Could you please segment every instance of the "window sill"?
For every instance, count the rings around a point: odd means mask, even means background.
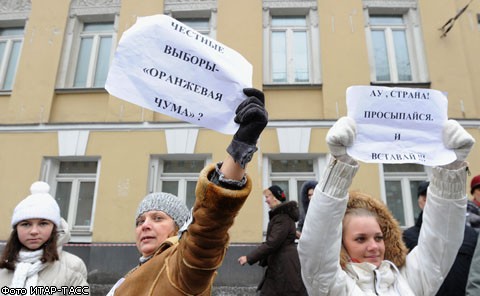
[[[308,83],[306,84],[263,84],[263,89],[289,89],[322,89],[322,84],[312,84]]]
[[[430,88],[431,86],[431,82],[403,82],[399,83],[387,82],[371,82],[370,85],[375,86],[397,87],[417,88]]]
[[[79,243],[91,243],[92,241],[92,232],[90,231],[86,231],[72,230],[71,233],[71,237],[70,242]]]
[[[0,90],[0,96],[10,96],[12,94],[12,90]]]
[[[55,91],[56,94],[60,94],[77,93],[105,93],[107,92],[105,88],[103,87],[99,87],[101,88],[56,88]]]

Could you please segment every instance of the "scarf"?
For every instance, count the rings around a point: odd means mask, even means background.
[[[10,287],[13,288],[27,288],[33,286],[37,286],[38,278],[38,273],[46,267],[46,264],[42,263],[41,259],[43,255],[43,249],[35,251],[26,251],[28,250],[20,250],[12,281]],[[29,292],[27,289],[27,293]]]
[[[141,265],[145,263],[153,257],[153,255],[151,255],[146,257],[142,256],[139,259],[139,265]]]

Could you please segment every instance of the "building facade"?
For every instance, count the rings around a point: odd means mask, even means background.
[[[320,0],[179,0],[149,1],[125,0],[86,0],[56,1],[0,0],[0,216],[6,221],[0,224],[0,240],[6,240],[10,232],[9,220],[16,204],[29,194],[29,185],[36,180],[48,181],[72,232],[72,245],[85,258],[90,258],[89,271],[95,268],[94,252],[115,254],[121,246],[134,250],[134,214],[139,201],[151,191],[167,191],[182,197],[190,207],[193,203],[197,175],[205,164],[222,160],[231,136],[179,121],[131,104],[109,95],[104,88],[109,66],[121,35],[141,16],[167,14],[239,52],[253,65],[253,86],[264,91],[270,120],[258,143],[258,150],[247,170],[254,181],[253,191],[231,229],[231,247],[261,243],[269,219],[261,190],[273,184],[281,185],[290,200],[297,200],[303,181],[318,179],[328,161],[328,149],[324,140],[327,131],[338,118],[347,114],[345,91],[351,85],[371,85],[438,89],[448,95],[448,116],[459,121],[475,138],[479,139],[480,111],[480,1],[455,0],[441,1],[399,0],[328,1]],[[429,168],[410,164],[363,164],[351,188],[366,192],[385,201],[403,227],[412,226],[417,213],[416,190],[418,183],[428,178]],[[473,175],[480,173],[480,145],[476,145],[468,158]]]

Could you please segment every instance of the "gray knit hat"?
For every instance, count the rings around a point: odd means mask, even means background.
[[[142,214],[146,212],[154,210],[163,212],[170,216],[175,222],[180,229],[187,219],[189,215],[189,211],[186,206],[185,203],[176,196],[169,193],[161,192],[155,192],[147,195],[140,203],[136,213],[136,219]]]

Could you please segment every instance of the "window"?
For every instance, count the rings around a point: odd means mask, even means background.
[[[113,22],[96,22],[92,23],[82,23],[83,28],[79,35],[78,46],[75,51],[76,54],[74,74],[72,78],[72,87],[77,88],[93,88],[104,87],[107,76],[112,54],[113,26]]]
[[[384,201],[402,227],[409,227],[413,225],[421,210],[418,205],[417,198],[417,188],[420,183],[428,179],[427,173],[422,165],[414,164],[384,164],[380,167],[383,171],[384,181]]]
[[[418,29],[419,18],[417,13],[415,1],[406,0],[407,7],[396,7],[400,2],[378,1],[373,4],[371,3],[375,1],[363,1],[367,4],[366,17],[368,24],[366,28],[367,43],[371,68],[371,81],[377,83],[410,83],[427,82],[427,70],[424,54],[422,38]]]
[[[271,22],[271,76],[274,83],[278,82],[282,83],[309,82],[308,55],[307,30],[305,17],[272,17]]]
[[[307,11],[303,14],[285,15],[284,13],[276,15],[276,10],[266,11],[264,18],[265,25],[265,57],[264,59],[267,64],[265,68],[264,77],[265,83],[270,84],[309,84],[320,83],[320,66],[318,48],[319,50],[318,26],[312,25],[317,23],[317,15],[312,11]]]
[[[188,208],[194,207],[195,199],[195,191],[200,171],[205,167],[207,161],[206,157],[199,159],[189,159],[190,155],[183,157],[176,156],[174,159],[170,158],[153,157],[151,161],[150,182],[150,186],[149,193],[159,191],[171,193],[179,197],[184,200]]]
[[[370,16],[372,45],[374,52],[375,65],[376,81],[412,81],[412,71],[409,56],[409,51],[406,38],[406,28],[402,16]]]
[[[93,218],[95,203],[96,189],[98,169],[99,165],[97,160],[85,160],[61,159],[46,159],[43,166],[44,172],[43,178],[47,180],[51,187],[51,193],[59,205],[62,217],[68,222],[73,236],[78,236],[84,238],[79,238],[75,241],[85,241],[86,237],[91,236],[91,232],[93,224]]]
[[[115,16],[111,15],[103,16],[76,17],[71,20],[67,28],[67,35],[65,41],[64,52],[57,82],[57,88],[75,88],[79,89],[92,88],[104,88],[110,64],[115,50],[116,40],[116,25]]]
[[[206,36],[212,37],[210,35],[211,30],[210,27],[210,22],[208,18],[178,18],[177,20],[192,28],[202,34]]]
[[[24,27],[12,27],[8,28],[0,28],[0,33],[0,90],[11,90],[14,82],[18,62],[23,41],[24,31]]]
[[[265,189],[272,185],[277,185],[283,189],[287,196],[287,201],[296,201],[300,203],[299,198],[302,185],[306,181],[319,179],[319,172],[323,171],[326,165],[326,157],[302,156],[287,158],[284,156],[271,156],[264,159],[264,167],[267,168],[268,180],[266,180],[267,184],[263,185]],[[264,204],[264,219],[263,224],[265,233],[268,223],[268,211],[270,210],[266,204]]]
[[[80,35],[80,41],[76,63],[76,68],[73,83],[73,87],[104,87],[109,67],[112,48],[112,41],[113,23],[108,23],[85,23],[81,34]]]
[[[199,32],[204,35],[214,39],[216,38],[217,1],[189,1],[189,2],[174,0],[164,0],[164,13],[174,18]]]
[[[109,67],[115,50],[118,25],[118,21],[121,5],[121,0],[99,1],[70,0],[69,20],[66,26],[62,57],[57,78],[56,88],[61,89],[77,88],[76,89],[104,88]]]
[[[279,186],[287,193],[287,200],[291,200],[298,201],[302,184],[306,181],[314,179],[317,180],[314,170],[314,159],[294,159],[296,160],[280,159],[277,160],[273,159],[270,162],[271,170],[270,177],[271,183]]]

